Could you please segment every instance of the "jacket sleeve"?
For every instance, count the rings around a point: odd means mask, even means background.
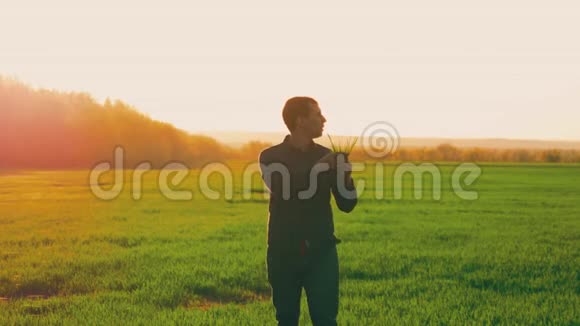
[[[262,151],[259,156],[259,161],[260,167],[261,177],[269,191],[272,192],[272,182],[271,178],[267,178],[265,169],[268,164],[270,163],[265,152],[266,151]]]
[[[349,213],[354,209],[357,204],[358,200],[357,198],[358,196],[352,177],[349,177],[345,185],[339,186],[338,182],[337,173],[335,170],[331,170],[332,186],[332,192],[336,202],[339,209],[344,212]]]

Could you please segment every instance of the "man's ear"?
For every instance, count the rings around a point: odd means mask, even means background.
[[[297,116],[295,122],[295,129],[297,129],[301,126],[303,122],[303,118],[301,116]]]

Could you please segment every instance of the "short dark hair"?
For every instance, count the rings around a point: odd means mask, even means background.
[[[311,97],[301,97],[293,97],[287,100],[284,106],[282,113],[284,122],[290,131],[294,130],[296,126],[296,121],[298,117],[306,117],[310,112],[310,105],[316,105],[319,103]]]

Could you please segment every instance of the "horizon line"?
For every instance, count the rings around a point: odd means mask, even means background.
[[[437,139],[460,140],[497,140],[520,141],[541,141],[564,142],[580,142],[580,139],[545,138],[518,138],[500,137],[496,136],[492,137],[453,137],[431,136],[401,136],[400,139]],[[175,127],[192,134],[224,133],[244,133],[267,134],[289,134],[290,132],[286,130],[282,131],[263,131],[241,130],[191,130]],[[338,134],[330,133],[332,136],[345,137],[357,137],[361,135]],[[320,138],[325,137],[323,136],[319,137]]]

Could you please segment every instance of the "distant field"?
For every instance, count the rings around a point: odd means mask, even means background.
[[[156,170],[146,173],[142,200],[131,199],[129,185],[116,200],[106,201],[95,198],[89,190],[88,171],[45,171],[10,173],[4,171],[0,177],[0,324],[48,323],[53,324],[187,324],[250,325],[275,324],[265,267],[267,204],[259,177],[255,176],[252,200],[242,200],[238,187],[232,200],[206,200],[196,188],[198,171],[191,171],[188,178],[177,187],[193,190],[193,201],[171,201],[161,196],[156,185]],[[392,188],[393,165],[389,165],[385,173],[386,198],[377,201],[367,190],[352,214],[344,214],[335,209],[336,235],[344,241],[338,246],[341,274],[339,324],[358,325],[419,324],[579,324],[580,318],[580,165],[516,164],[482,165],[483,174],[469,189],[479,192],[479,200],[462,201],[450,190],[450,174],[455,165],[441,165],[443,186],[441,200],[433,200],[427,190],[421,200],[413,200],[411,175],[406,176],[403,200],[394,200]],[[367,187],[373,188],[371,171],[357,174],[356,179],[367,179]],[[303,297],[301,324],[310,324],[306,303]],[[237,181],[244,163],[234,161]],[[213,186],[220,182],[217,175],[211,179]]]
[[[425,138],[403,137],[399,140],[400,145],[405,148],[422,147],[436,147],[441,144],[450,144],[458,148],[473,147],[500,149],[512,149],[516,148],[533,149],[580,149],[580,141],[567,140],[544,140],[522,139],[482,138],[481,139],[475,138],[468,139],[456,138]],[[248,142],[257,140],[274,144],[280,143],[284,138],[287,133],[274,132],[214,131],[199,131],[198,133],[207,135],[214,138],[223,143],[233,146],[241,146]],[[330,147],[330,144],[326,136],[316,139],[317,143]],[[350,135],[338,136],[332,136],[342,143],[349,136],[360,136],[358,135]]]

